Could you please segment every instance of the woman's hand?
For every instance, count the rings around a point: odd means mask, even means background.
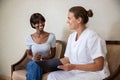
[[[77,70],[90,71],[99,71],[103,69],[104,61],[104,57],[99,57],[93,60],[95,61],[93,63],[85,64],[69,64],[69,63],[58,66],[58,68],[69,71],[72,70]]]
[[[63,57],[65,58],[61,58],[60,60],[62,64],[65,64],[70,63],[69,60],[69,58],[67,57]]]
[[[58,66],[59,69],[64,69],[62,70],[68,71],[73,70],[75,66],[74,64],[70,64],[69,63],[62,65]]]
[[[36,53],[32,58],[32,60],[41,60],[42,58],[40,54],[38,53]]]

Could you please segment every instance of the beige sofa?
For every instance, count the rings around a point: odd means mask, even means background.
[[[16,63],[11,65],[11,80],[26,80],[26,75],[25,77],[26,73],[26,65],[29,60],[27,57],[26,52],[25,52],[23,57],[20,59],[22,60],[20,60]],[[59,40],[56,40],[56,53],[55,58],[62,58],[64,55],[65,46],[63,42]],[[45,74],[44,74],[42,78],[44,78],[41,80],[46,80],[47,79],[47,75],[49,73],[47,73]]]
[[[107,47],[108,52],[107,57],[108,62],[110,70],[111,75],[107,78],[103,80],[120,80],[120,41],[106,41]],[[26,52],[25,54],[21,59],[21,60],[16,63],[12,65],[11,66],[11,80],[26,80],[26,76],[25,78],[26,72],[26,64],[29,60],[26,56]],[[65,46],[62,41],[57,40],[56,43],[56,49],[57,47],[56,51],[57,55],[54,57],[56,57],[60,58],[63,57],[65,48]],[[47,73],[43,75],[42,80],[47,80],[47,75],[50,73]]]

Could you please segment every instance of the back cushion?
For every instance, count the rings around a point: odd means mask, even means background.
[[[107,49],[108,51],[107,58],[110,71],[111,74],[117,69],[120,64],[120,45],[114,44],[107,44]]]
[[[61,55],[65,54],[63,52],[63,42],[61,42],[57,41],[56,44],[56,53],[55,58],[59,58],[64,57]]]

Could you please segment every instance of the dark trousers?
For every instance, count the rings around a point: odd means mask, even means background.
[[[39,66],[43,68],[43,71],[44,73],[58,70],[62,70],[60,69],[59,69],[56,67],[63,64],[61,63],[60,59],[55,58],[53,59],[40,61],[36,61],[36,62]]]

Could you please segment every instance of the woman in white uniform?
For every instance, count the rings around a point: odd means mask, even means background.
[[[51,72],[48,76],[48,79],[46,80],[101,80],[109,76],[110,74],[108,69],[108,65],[106,59],[107,50],[106,49],[106,44],[104,40],[95,32],[89,29],[88,29],[86,25],[89,19],[89,17],[92,17],[93,15],[92,10],[88,10],[88,11],[84,8],[80,6],[77,6],[70,8],[68,14],[68,21],[67,21],[69,25],[71,30],[75,30],[75,32],[74,32],[69,36],[67,45],[65,53],[64,58],[60,59],[63,65],[58,66],[59,69],[63,69],[64,70]]]

